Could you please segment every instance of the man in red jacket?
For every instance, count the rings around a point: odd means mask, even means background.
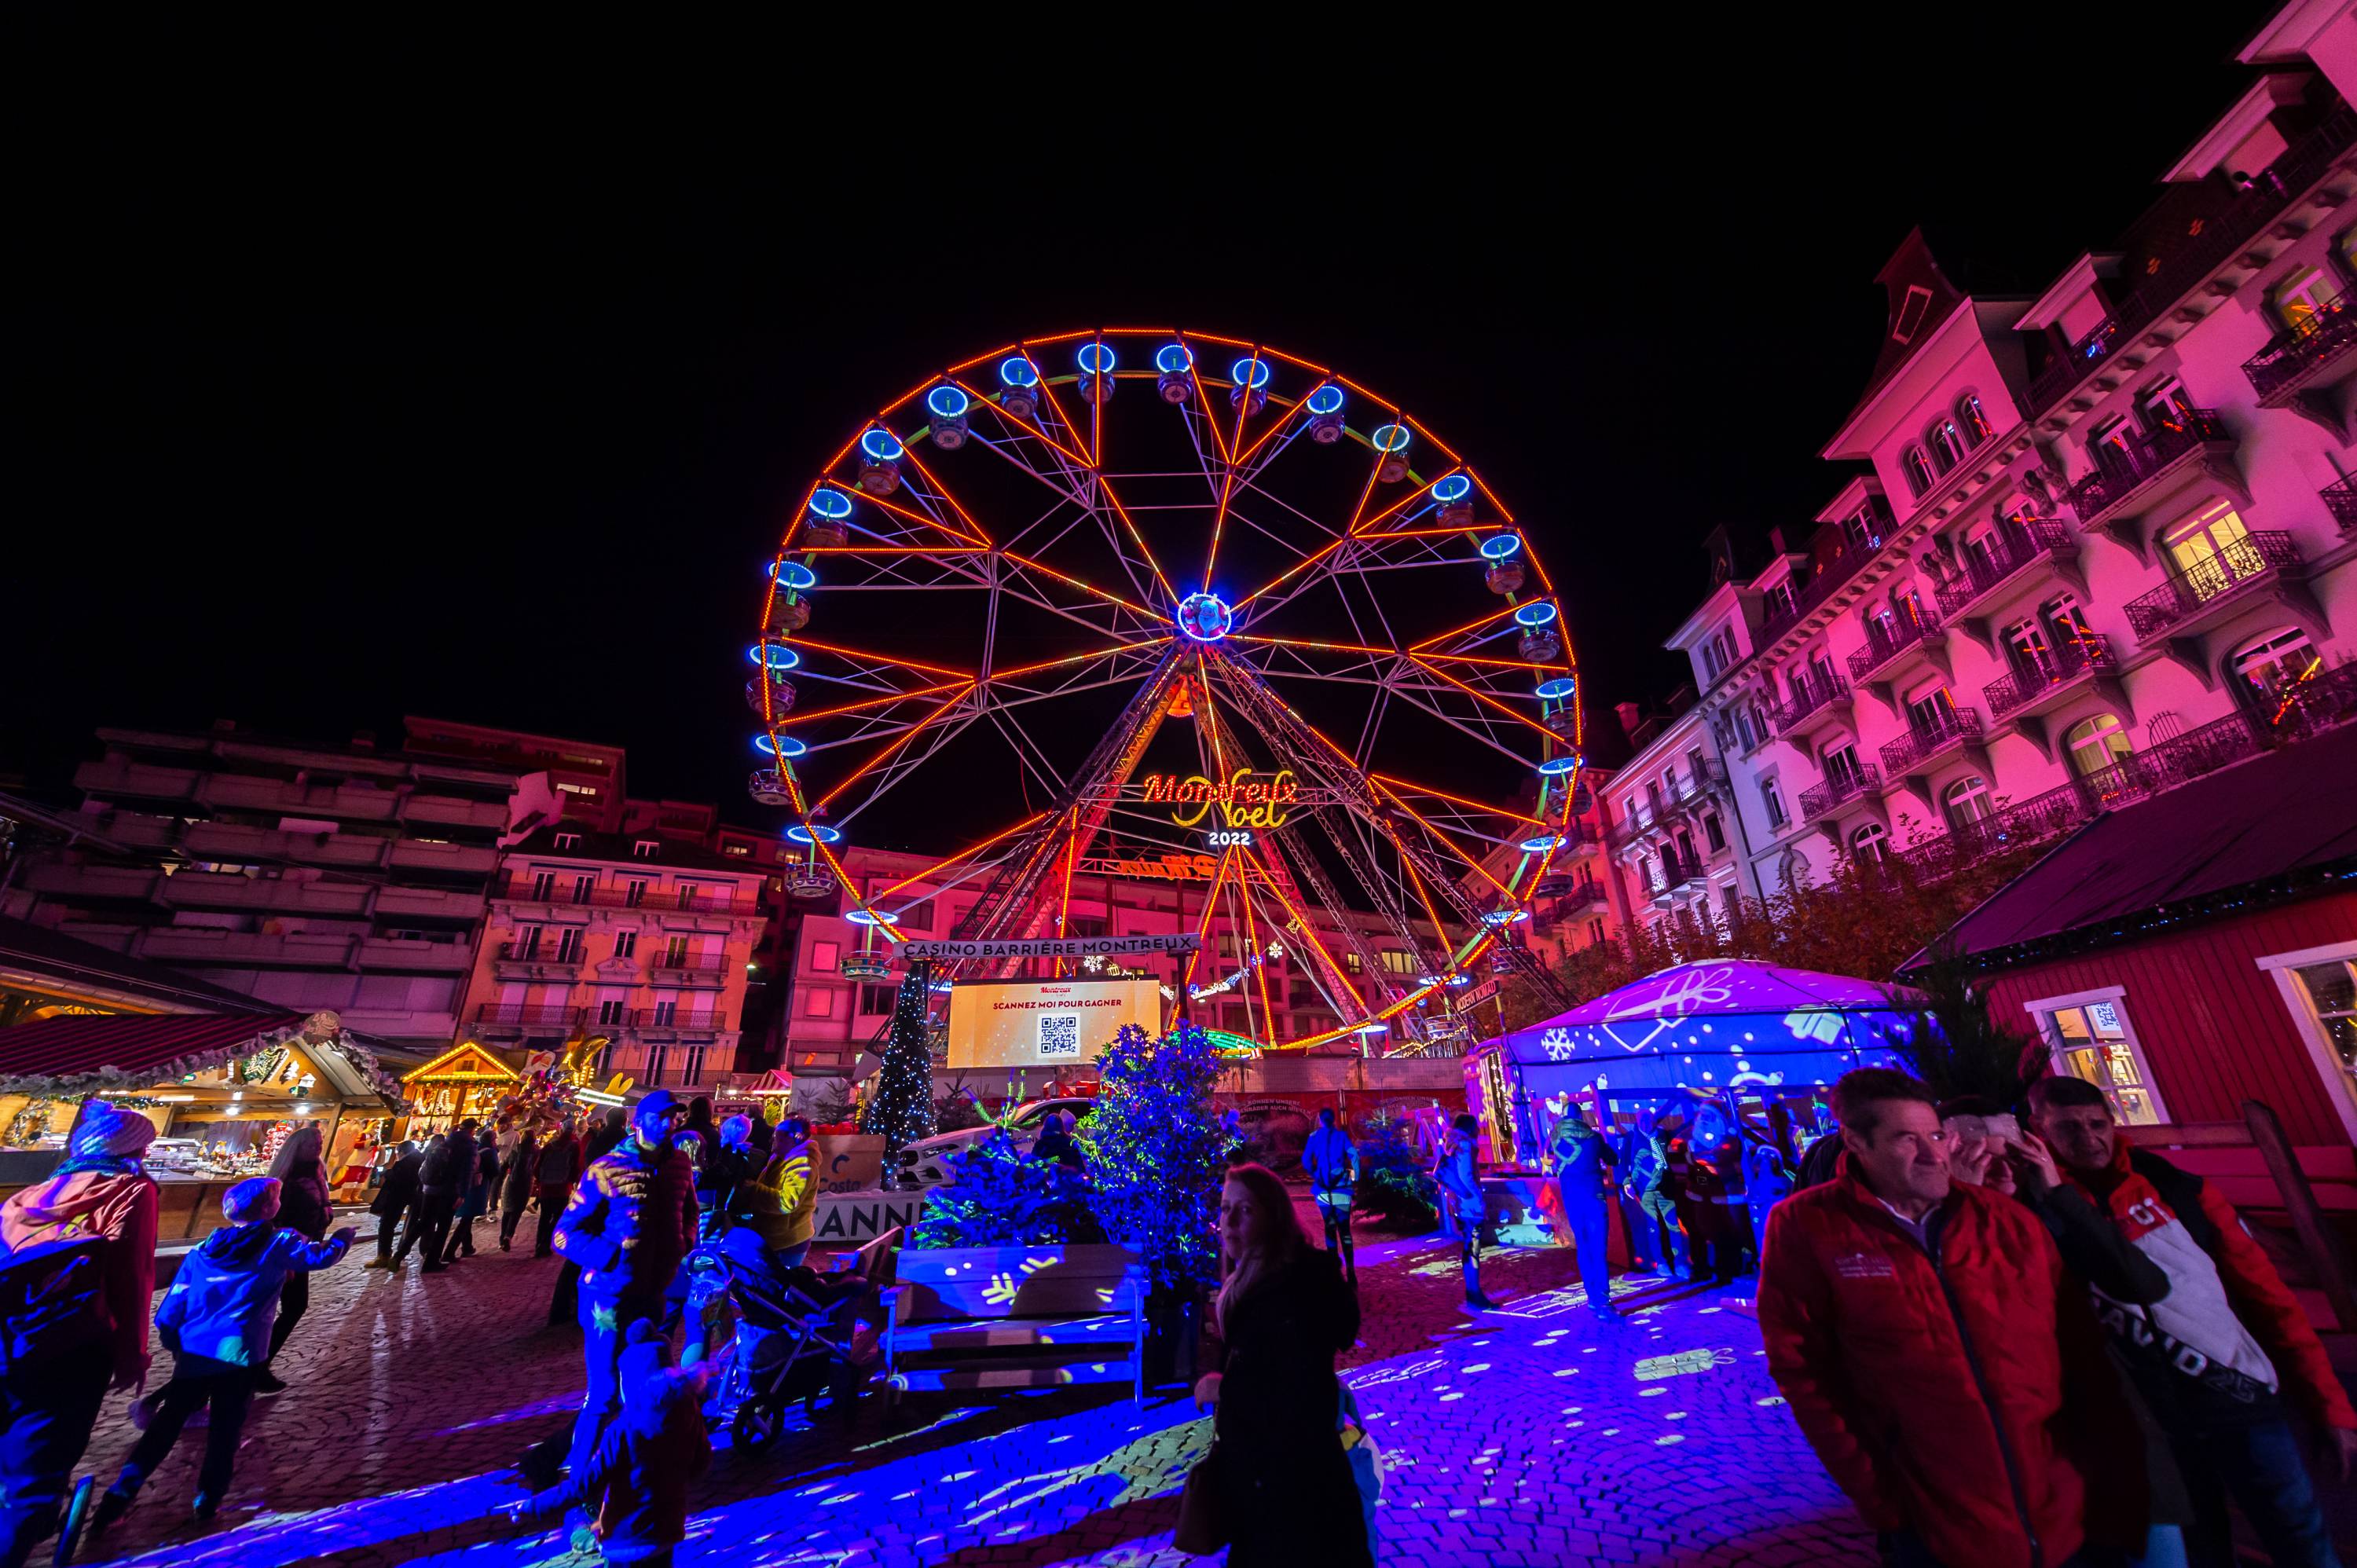
[[[1885,1068],[1847,1073],[1833,1091],[1845,1148],[1835,1180],[1792,1195],[1771,1212],[1765,1240],[1758,1310],[1771,1373],[1822,1462],[1879,1536],[1886,1562],[1915,1568],[2068,1568],[2113,1561],[2114,1545],[2142,1536],[2141,1487],[2107,1487],[2099,1543],[2090,1541],[2085,1457],[2097,1433],[2130,1431],[2091,1315],[2075,1290],[2065,1290],[2062,1266],[2046,1229],[2029,1209],[1986,1188],[1951,1181],[1942,1128],[1931,1093],[1912,1078]]]
[[[2194,1509],[2187,1554],[2195,1564],[2232,1563],[2229,1493],[2257,1531],[2277,1568],[2339,1568],[2336,1555],[2288,1415],[2293,1405],[2329,1434],[2329,1453],[2345,1480],[2357,1458],[2357,1414],[2299,1305],[2227,1201],[2204,1180],[2118,1138],[2111,1108],[2098,1086],[2074,1077],[2055,1075],[2031,1086],[2032,1121],[2064,1170],[2126,1240],[2169,1277],[2169,1294],[2146,1307],[2131,1305],[2093,1292],[2095,1310],[2118,1356],[2169,1441]]]

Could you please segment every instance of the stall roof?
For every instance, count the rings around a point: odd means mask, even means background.
[[[138,1002],[169,1009],[200,1009],[209,1013],[241,1009],[250,1015],[274,1014],[276,1010],[250,995],[213,984],[185,972],[113,950],[48,928],[17,918],[0,917],[0,969],[16,969],[27,974],[49,977],[59,983],[113,991]]]
[[[1984,961],[2064,937],[2109,928],[2124,938],[2135,936],[2144,920],[2196,901],[2280,881],[2321,885],[2357,869],[2357,724],[2221,770],[2099,818],[2054,849],[1952,927],[1947,936],[1962,955]]]
[[[0,1030],[0,1091],[53,1093],[107,1088],[142,1087],[202,1070],[299,1036],[307,1015],[290,1012],[271,1014],[70,1016],[48,1019]],[[399,1086],[391,1084],[364,1052],[335,1042],[306,1049],[344,1099],[399,1098]]]

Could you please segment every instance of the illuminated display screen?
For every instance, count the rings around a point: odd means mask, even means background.
[[[1060,1067],[1092,1062],[1108,1047],[1123,1024],[1135,1023],[1152,1034],[1159,1029],[1161,993],[1156,979],[1066,980],[957,985],[950,1000],[947,1067],[952,1069],[984,1068]]]

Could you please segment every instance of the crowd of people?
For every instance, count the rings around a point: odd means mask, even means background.
[[[2228,1499],[2240,1509],[2277,1568],[2338,1568],[2298,1429],[2307,1426],[2329,1471],[2346,1481],[2357,1458],[2357,1415],[2292,1293],[2216,1188],[2156,1153],[2127,1144],[2099,1087],[2066,1075],[2035,1081],[2022,1120],[1984,1101],[1937,1103],[1921,1083],[1890,1069],[1865,1069],[1842,1078],[1832,1097],[1841,1129],[1828,1178],[1792,1194],[1767,1220],[1758,1312],[1770,1372],[1826,1469],[1878,1533],[1886,1562],[1907,1568],[2092,1568],[2127,1563],[2226,1568],[2234,1562]]]

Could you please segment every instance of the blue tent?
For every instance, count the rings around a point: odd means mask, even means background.
[[[1594,1095],[1608,1108],[1628,1110],[1717,1100],[1738,1113],[1769,1099],[1807,1100],[1853,1067],[1906,1065],[1902,1053],[1916,1029],[1918,993],[1846,977],[1788,969],[1749,960],[1716,959],[1673,966],[1553,1018],[1484,1044],[1469,1064],[1469,1098],[1480,1111],[1496,1160],[1531,1165],[1568,1099]]]

